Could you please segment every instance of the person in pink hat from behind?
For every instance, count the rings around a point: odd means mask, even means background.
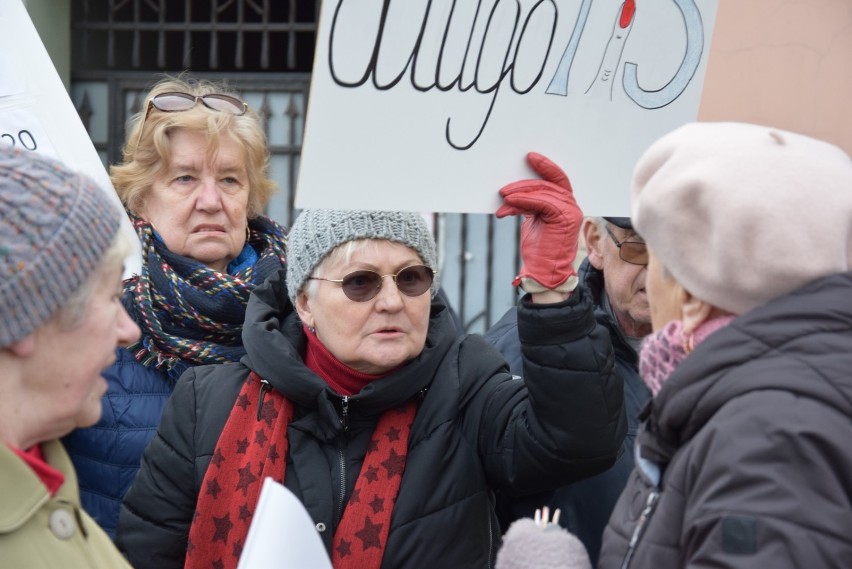
[[[852,162],[845,152],[827,142],[769,127],[736,123],[693,123],[681,127],[652,144],[637,164],[632,182],[632,220],[649,247],[647,286],[654,332],[644,340],[640,354],[640,373],[655,397],[643,412],[636,448],[636,466],[606,529],[598,568],[707,567],[721,568],[852,567],[852,455],[849,451],[852,427]]]

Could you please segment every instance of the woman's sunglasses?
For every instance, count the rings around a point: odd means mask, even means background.
[[[424,265],[414,265],[403,268],[395,274],[382,275],[374,271],[366,270],[360,270],[348,274],[341,279],[331,279],[319,277],[309,277],[309,280],[321,280],[340,284],[345,295],[351,300],[358,302],[366,302],[376,297],[383,285],[384,277],[392,277],[400,292],[411,297],[417,297],[429,290],[437,272]]]
[[[248,104],[234,96],[216,93],[198,96],[182,92],[169,92],[156,95],[149,100],[145,115],[140,126],[140,132],[136,147],[141,141],[144,125],[152,109],[156,109],[163,112],[180,112],[189,110],[196,106],[199,102],[209,109],[239,116],[244,115],[248,109]]]

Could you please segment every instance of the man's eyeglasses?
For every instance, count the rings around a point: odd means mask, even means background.
[[[624,261],[631,264],[647,266],[649,257],[646,243],[635,241],[619,241],[609,228],[605,227],[607,233],[615,244],[619,251],[619,257]]]
[[[358,302],[366,302],[376,297],[383,285],[384,277],[392,277],[400,292],[411,297],[417,297],[429,290],[437,272],[424,265],[414,265],[403,268],[395,274],[380,275],[376,272],[368,270],[359,270],[348,274],[341,279],[331,279],[319,277],[309,277],[309,280],[321,280],[340,284],[345,295],[351,300]]]
[[[208,108],[216,111],[229,113],[238,116],[244,115],[248,109],[247,103],[231,95],[221,94],[216,93],[198,96],[182,92],[169,92],[156,95],[149,100],[145,115],[140,126],[140,132],[137,147],[141,140],[145,122],[153,108],[163,112],[180,112],[189,110],[196,106],[199,102]]]

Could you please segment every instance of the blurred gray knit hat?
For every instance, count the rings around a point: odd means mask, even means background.
[[[503,543],[497,555],[495,569],[591,569],[592,565],[584,545],[576,536],[554,523],[548,523],[543,527],[530,518],[521,518],[511,523],[504,537]]]
[[[362,239],[382,239],[400,243],[416,250],[425,265],[437,271],[437,256],[434,238],[425,221],[419,214],[411,212],[311,209],[303,210],[292,226],[288,235],[287,260],[287,287],[290,300],[295,305],[297,295],[309,277],[322,260],[338,246],[347,242]],[[437,277],[432,285],[432,296],[438,289]]]
[[[50,318],[55,312],[88,278],[99,263],[104,252],[110,247],[119,228],[122,213],[119,207],[111,202],[108,195],[86,176],[72,171],[60,163],[28,151],[17,151],[6,148],[0,150],[0,347],[8,346],[30,334]]]

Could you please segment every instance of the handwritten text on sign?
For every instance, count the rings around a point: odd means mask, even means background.
[[[572,64],[580,46],[593,0],[583,0],[570,37],[556,37],[559,8],[555,0],[539,0],[524,13],[518,0],[498,0],[486,11],[482,2],[451,2],[447,12],[447,3],[429,2],[413,23],[411,6],[389,0],[374,3],[372,31],[364,36],[364,1],[336,0],[330,32],[328,69],[335,84],[345,88],[358,88],[370,82],[379,91],[391,90],[405,80],[417,91],[471,91],[486,96],[487,108],[477,133],[472,137],[454,132],[452,116],[446,120],[446,140],[453,148],[466,149],[474,145],[485,129],[501,89],[505,87],[518,94],[525,94],[542,85],[546,65],[555,45],[562,46],[558,67],[546,86],[546,94],[567,96]],[[693,0],[674,0],[683,17],[687,38],[682,63],[668,83],[660,89],[645,89],[638,82],[638,64],[626,61],[622,81],[624,91],[635,104],[645,109],[656,109],[671,103],[682,93],[697,70],[704,44],[701,13]],[[618,11],[596,76],[584,85],[586,94],[611,96],[614,77],[636,13],[636,0],[625,0]],[[399,37],[390,42],[385,38],[409,32],[411,48],[404,51],[405,58],[399,58]],[[495,61],[501,64],[496,68],[482,64]],[[360,10],[346,10],[350,6],[357,6]],[[453,43],[464,43],[463,50]],[[387,53],[390,45],[396,53]]]
[[[627,215],[631,170],[644,149],[659,136],[697,117],[718,0],[327,0],[322,7],[296,199],[296,207],[336,207],[493,213],[501,202],[497,190],[506,183],[532,175],[523,157],[529,150],[543,153],[565,169],[572,181],[577,198],[588,215]]]
[[[58,155],[53,147],[39,118],[33,112],[21,107],[4,109],[0,108],[0,147],[14,147],[25,150],[34,151],[58,159]]]

